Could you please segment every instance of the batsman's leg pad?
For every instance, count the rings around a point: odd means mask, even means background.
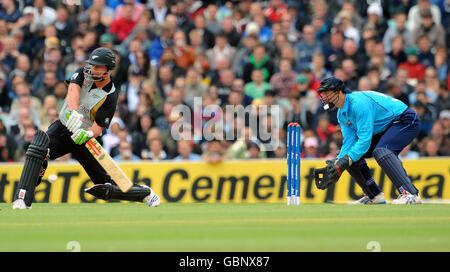
[[[24,166],[14,198],[15,199],[19,198],[24,199],[26,205],[31,206],[34,195],[34,191],[41,173],[42,171],[43,162],[45,161],[48,155],[48,148],[50,140],[48,136],[45,132],[38,130],[35,135],[26,152],[25,161]]]
[[[407,191],[412,194],[417,194],[418,192],[417,188],[413,185],[409,177],[408,177],[400,159],[391,151],[385,148],[377,148],[373,151],[373,155],[375,159],[380,166],[398,189],[402,187]]]
[[[107,200],[119,200],[136,201],[141,202],[147,196],[151,193],[151,189],[148,187],[135,184],[133,186],[128,192],[122,192],[118,186],[108,183],[103,184],[97,184],[89,188],[85,189],[85,193],[86,192],[100,199]]]

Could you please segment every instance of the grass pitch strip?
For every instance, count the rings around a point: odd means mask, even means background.
[[[450,205],[438,204],[425,204],[413,206],[397,206],[391,205],[367,206],[335,204],[303,204],[299,206],[287,206],[283,204],[196,203],[192,204],[164,203],[156,208],[149,208],[140,203],[60,204],[34,203],[32,210],[12,210],[12,203],[0,203],[0,251],[5,252],[39,251],[64,252],[74,251],[89,252],[240,252],[313,252],[424,251],[450,251]]]

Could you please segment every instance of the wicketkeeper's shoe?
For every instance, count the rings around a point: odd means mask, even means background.
[[[361,198],[358,200],[350,202],[349,204],[357,205],[358,204],[364,205],[379,204],[386,204],[386,202],[383,191],[381,192],[372,199],[365,195]]]
[[[160,205],[160,198],[151,188],[151,193],[146,197],[143,200],[143,202],[147,204],[150,207],[156,207]],[[140,186],[144,186],[146,185],[142,185]]]
[[[31,206],[27,206],[24,201],[25,200],[18,198],[20,199],[18,199],[13,202],[13,206],[12,209],[30,209],[33,207]]]
[[[411,193],[404,191],[407,193],[403,194],[399,194],[401,195],[396,199],[391,202],[391,204],[421,204],[422,202],[419,194],[409,194]]]

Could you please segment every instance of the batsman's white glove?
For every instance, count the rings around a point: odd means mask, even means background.
[[[93,137],[93,131],[80,128],[73,133],[71,137],[74,142],[79,145],[83,144]]]
[[[68,122],[67,120],[66,126],[70,132],[74,133],[76,131],[80,128],[82,124],[83,116],[82,114],[75,110],[72,110],[69,117],[68,118]]]

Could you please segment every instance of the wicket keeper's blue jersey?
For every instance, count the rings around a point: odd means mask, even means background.
[[[372,91],[358,91],[346,94],[345,100],[343,108],[338,110],[337,116],[343,135],[343,144],[340,152],[338,158],[347,155],[355,162],[359,160],[370,148],[373,135],[380,133],[386,130],[389,125],[396,117],[400,115],[409,107],[399,100],[378,92]]]

